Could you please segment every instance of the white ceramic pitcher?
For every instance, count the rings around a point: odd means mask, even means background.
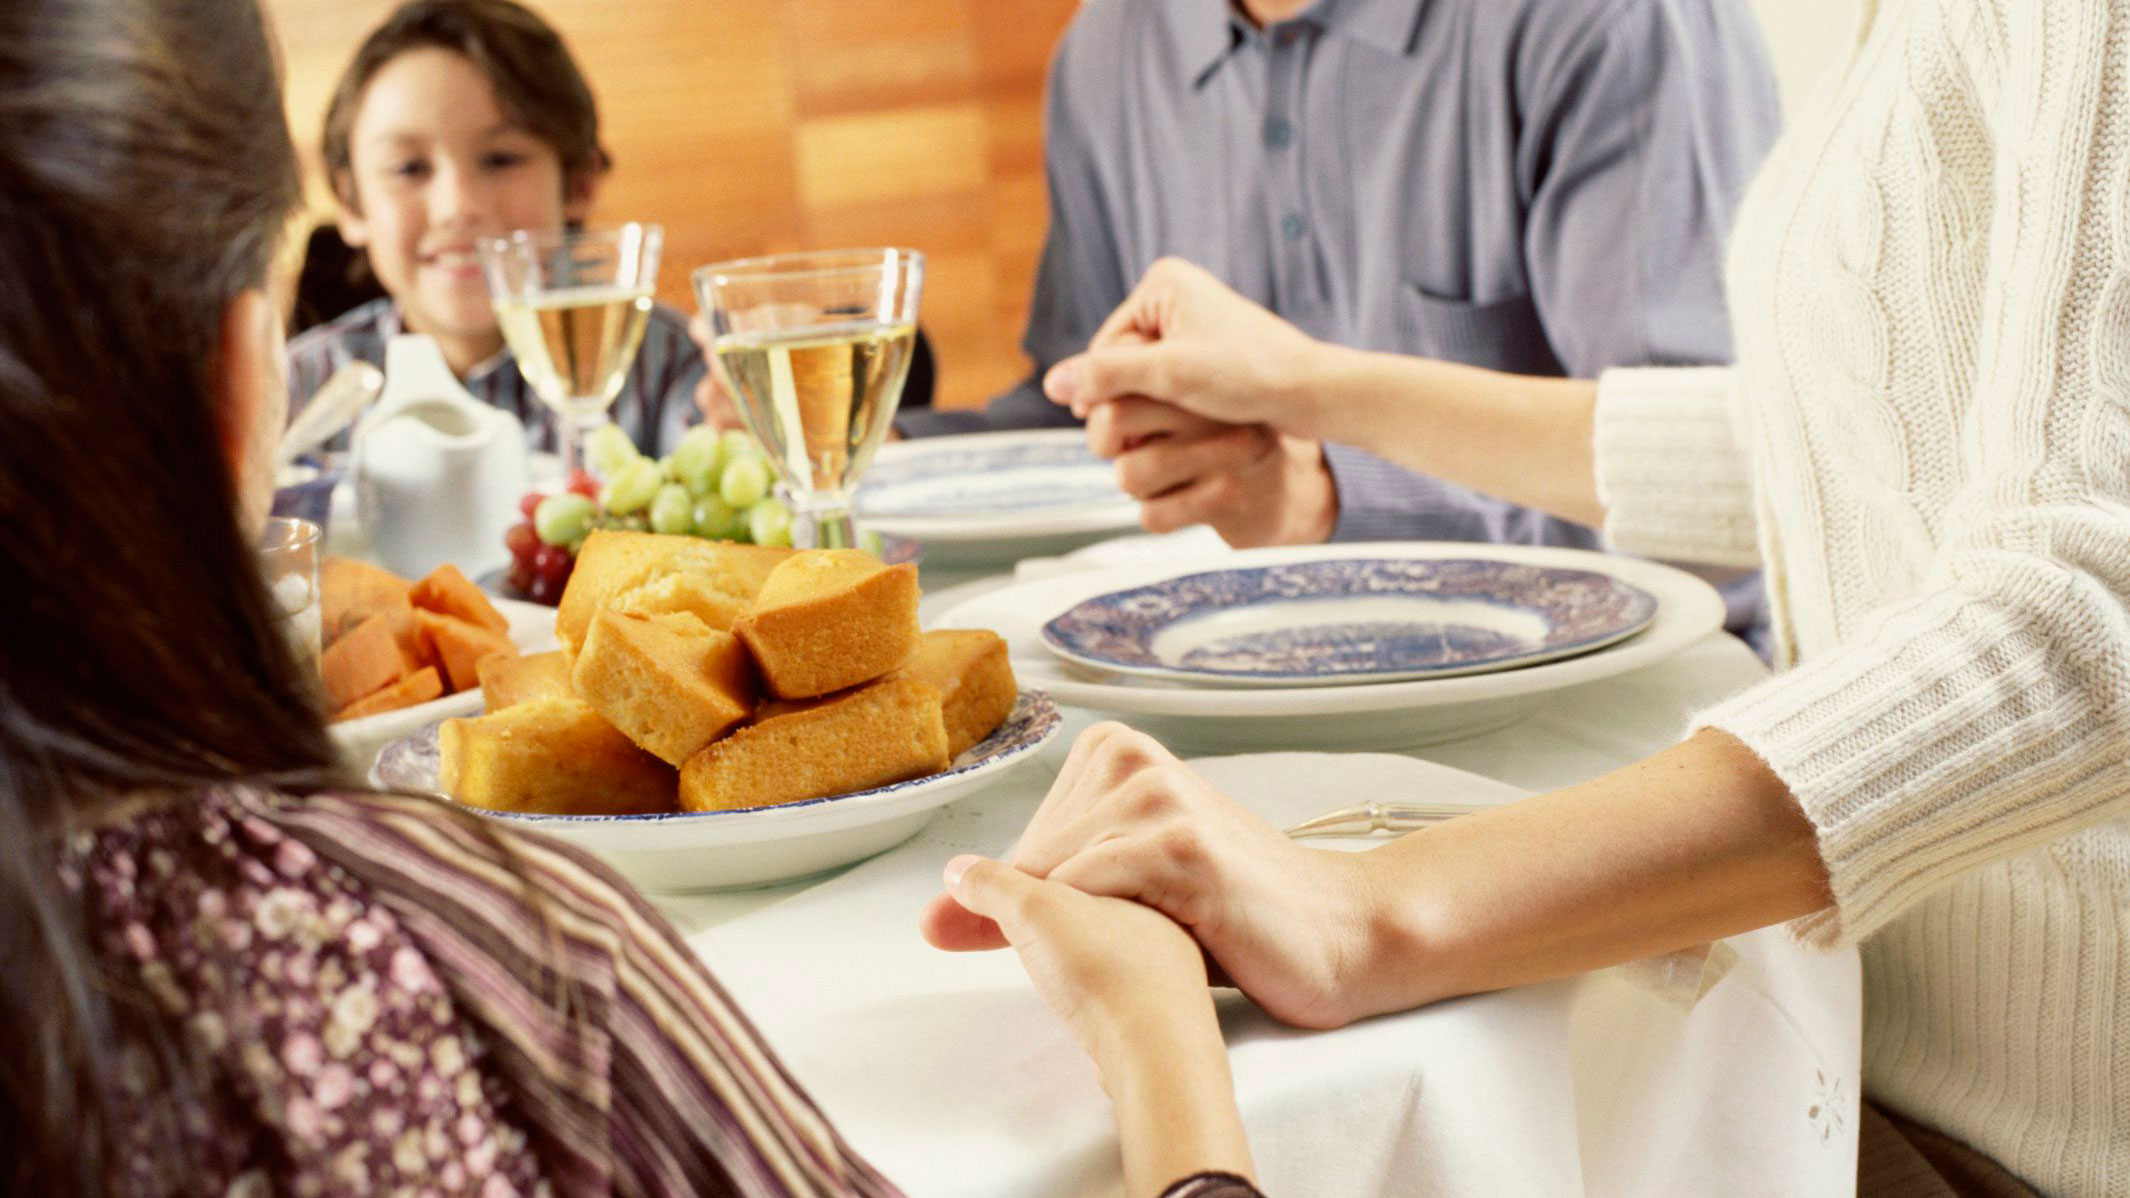
[[[384,392],[358,425],[353,440],[353,472],[359,518],[370,556],[402,577],[418,578],[449,561],[472,577],[505,564],[509,556],[501,537],[520,518],[516,504],[528,488],[529,460],[523,424],[515,415],[476,400],[454,377],[432,337],[400,334],[387,342]]]

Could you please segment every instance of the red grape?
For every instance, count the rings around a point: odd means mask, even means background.
[[[537,507],[547,496],[540,492],[530,492],[522,497],[518,506],[525,520],[529,522],[533,520]]]
[[[540,578],[548,580],[559,586],[566,581],[573,567],[574,559],[567,549],[558,546],[542,545],[533,556],[531,565],[534,571]]]
[[[563,589],[563,583],[552,581],[543,576],[535,575],[526,589],[526,594],[531,601],[553,607],[559,603]]]
[[[519,595],[527,595],[537,577],[528,563],[514,560],[508,568],[507,579],[509,587]]]
[[[511,526],[504,537],[505,543],[515,562],[531,568],[537,552],[542,546],[533,524],[528,521]]]
[[[570,473],[567,483],[567,489],[595,501],[599,498],[599,484],[589,473],[580,467]]]

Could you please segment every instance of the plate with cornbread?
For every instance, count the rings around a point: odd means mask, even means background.
[[[515,823],[563,837],[603,856],[645,890],[688,891],[762,884],[833,868],[886,849],[915,833],[938,808],[1032,758],[1058,733],[1059,716],[1046,695],[1017,688],[1003,639],[984,629],[920,632],[915,567],[886,564],[860,550],[794,551],[628,532],[597,532],[587,540],[555,616],[556,651],[482,662],[483,715],[437,721],[386,747],[371,775],[382,786],[435,792]]]

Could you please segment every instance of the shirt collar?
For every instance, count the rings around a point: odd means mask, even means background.
[[[1419,19],[1426,6],[1426,0],[1323,0],[1313,11],[1330,32],[1345,35],[1394,55],[1403,56],[1411,54],[1416,43]]]
[[[1346,36],[1400,57],[1412,52],[1425,0],[1320,0],[1293,18],[1318,25],[1330,34]],[[1234,0],[1201,0],[1188,4],[1172,3],[1161,6],[1177,18],[1179,45],[1194,87],[1201,84],[1256,32],[1235,9]]]

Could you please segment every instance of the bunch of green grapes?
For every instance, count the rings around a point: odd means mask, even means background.
[[[771,468],[756,441],[737,429],[721,434],[702,426],[690,430],[671,454],[655,461],[641,454],[620,427],[608,423],[589,436],[585,447],[587,459],[604,482],[579,469],[560,493],[529,493],[520,505],[526,520],[509,528],[504,539],[512,557],[507,579],[520,593],[542,603],[557,603],[585,538],[596,528],[629,529],[777,546],[791,545],[791,511],[771,491]]]
[[[610,526],[643,527],[655,532],[787,547],[791,542],[791,512],[787,505],[771,493],[771,467],[754,438],[736,429],[720,434],[702,425],[690,430],[668,456],[655,461],[641,455],[618,425],[604,425],[587,440],[587,458],[605,481],[600,502]]]

